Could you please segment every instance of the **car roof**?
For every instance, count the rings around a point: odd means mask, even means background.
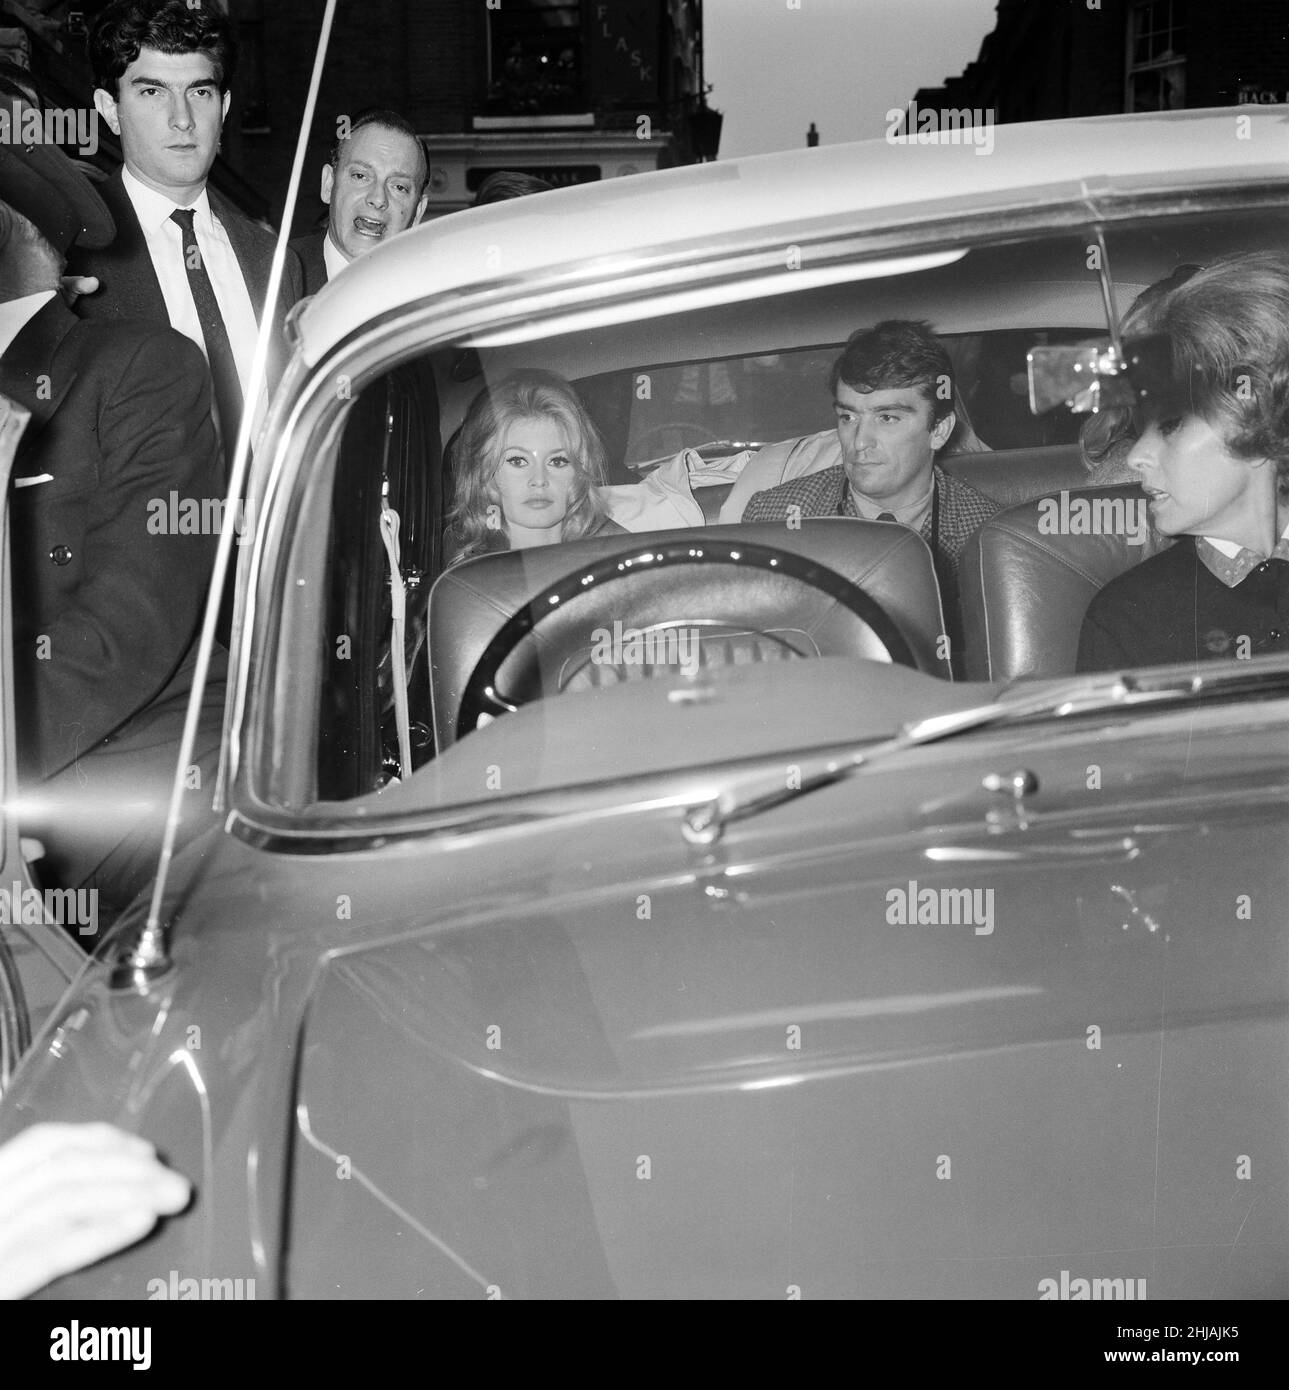
[[[310,363],[378,316],[430,295],[464,293],[488,285],[515,284],[573,264],[600,264],[606,273],[645,252],[652,259],[702,243],[711,248],[780,236],[787,245],[810,226],[845,219],[855,228],[929,215],[950,217],[955,206],[977,213],[1081,196],[1211,189],[1263,181],[1289,182],[1289,106],[1250,106],[998,125],[977,132],[943,131],[931,143],[878,140],[710,163],[592,183],[457,213],[411,229],[353,263],[306,306],[296,321],[300,350]],[[968,134],[987,141],[977,147],[967,143]]]

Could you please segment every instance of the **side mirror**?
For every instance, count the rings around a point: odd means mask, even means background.
[[[1109,342],[1095,342],[1083,345],[1033,348],[1027,355],[1030,409],[1037,416],[1062,404],[1075,413],[1094,413],[1114,407],[1131,407],[1166,395],[1171,381],[1171,351],[1168,337],[1158,335],[1124,341],[1121,352]]]

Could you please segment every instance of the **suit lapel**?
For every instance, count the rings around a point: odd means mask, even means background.
[[[25,461],[37,446],[46,428],[77,379],[74,354],[64,354],[62,360],[55,364],[64,340],[79,322],[58,295],[54,297],[23,328],[0,360],[0,391],[31,411],[31,419],[20,441],[14,467],[14,478],[23,477]]]
[[[271,261],[263,257],[246,220],[212,188],[207,184],[207,192],[213,211],[223,226],[232,246],[256,313],[257,323],[261,321],[266,301]]]
[[[241,270],[255,313],[257,326],[261,325],[267,304],[267,294],[272,263],[272,251],[266,254],[263,239],[255,225],[207,184],[207,190],[213,212],[224,228]],[[289,293],[284,266],[284,276],[278,300],[271,310],[272,333],[266,366],[267,387],[270,395],[275,391],[285,367],[285,332],[284,293]]]
[[[32,419],[24,435],[19,454],[24,453],[56,411],[75,381],[77,373],[70,364],[60,364],[58,370],[54,370],[54,360],[63,341],[76,325],[77,319],[56,295],[23,328],[0,360],[0,390],[31,411]]]
[[[325,238],[327,234],[325,230],[301,239],[294,244],[300,259],[304,277],[303,290],[306,295],[311,295],[320,291],[328,281],[324,250]]]
[[[956,488],[956,481],[937,466],[935,470],[935,481],[937,497],[939,502],[940,535],[943,542],[950,545],[960,539],[963,528],[963,519],[958,503],[958,494]]]
[[[119,170],[98,187],[112,214],[117,230],[116,238],[108,248],[90,253],[76,266],[80,272],[98,275],[103,282],[100,294],[87,297],[78,303],[86,317],[97,317],[100,307],[116,318],[140,318],[163,323],[169,323],[167,308],[145,239]]]

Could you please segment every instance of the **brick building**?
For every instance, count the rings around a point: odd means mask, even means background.
[[[948,79],[942,87],[919,89],[914,99],[918,110],[970,108],[993,111],[995,122],[1021,121],[1141,111],[1289,101],[1289,4],[1284,0],[998,0],[996,29],[984,38],[980,52],[960,76]]]
[[[502,168],[526,170],[557,184],[591,181],[690,162],[696,158],[694,118],[701,89],[701,0],[420,0],[370,0],[340,16],[324,81],[313,163],[320,162],[334,134],[335,116],[380,101],[404,112],[424,137],[431,154],[430,216],[467,207],[486,173]],[[264,102],[271,131],[263,136],[245,132],[247,155],[257,150],[276,174],[290,158],[289,140],[279,141],[274,92],[281,91],[286,125],[300,106],[288,94],[304,91],[311,49],[306,37],[316,5],[306,0],[235,0],[235,9],[262,9]]]
[[[306,230],[325,212],[317,197],[318,175],[335,139],[337,118],[377,104],[403,111],[423,136],[431,155],[430,216],[465,208],[487,172],[501,168],[527,170],[558,184],[589,181],[693,162],[719,139],[702,101],[702,0],[340,0],[313,129],[295,232]],[[323,9],[320,0],[205,0],[228,9],[240,29],[241,61],[221,155],[211,179],[242,206],[276,222],[282,210]],[[83,55],[85,25],[107,0],[0,0],[0,48],[23,49],[55,106],[84,106],[90,103],[90,77]],[[100,161],[109,167],[120,155],[103,125]]]

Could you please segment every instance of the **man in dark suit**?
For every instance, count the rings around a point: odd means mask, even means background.
[[[106,910],[119,909],[146,883],[155,862],[192,674],[196,631],[209,582],[217,536],[174,533],[171,496],[202,502],[223,493],[206,364],[197,348],[173,330],[144,323],[79,321],[58,294],[65,249],[77,235],[99,245],[112,237],[111,219],[86,180],[55,147],[0,148],[0,390],[32,413],[15,460],[10,506],[13,561],[17,737],[25,832],[40,838],[48,852],[40,870],[64,887],[95,887]],[[211,688],[191,786],[214,770],[221,690]],[[194,796],[185,810],[191,834],[209,817],[209,800]]]
[[[141,318],[174,327],[204,350],[213,379],[217,417],[226,452],[230,453],[245,403],[257,428],[268,394],[249,380],[255,340],[266,302],[275,238],[206,186],[217,152],[238,52],[231,23],[216,5],[190,6],[183,0],[116,0],[100,12],[88,39],[97,110],[121,141],[125,165],[100,190],[118,228],[114,244],[73,258],[72,271],[98,277],[101,290],[78,301],[78,312],[87,319]],[[271,393],[285,364],[284,313],[304,292],[298,259],[290,253],[273,316],[275,327],[266,388]]]
[[[925,323],[889,319],[868,330],[854,333],[832,369],[831,386],[843,464],[794,479],[750,497],[742,516],[743,522],[796,521],[806,517],[838,515],[900,523],[918,531],[930,546],[941,591],[954,667],[961,671],[961,623],[958,592],[958,560],[968,537],[1000,508],[996,502],[936,466],[936,453],[946,445],[956,424],[954,371],[947,351]]]
[[[361,707],[380,683],[379,669],[391,639],[389,580],[373,587],[372,576],[381,574],[385,552],[381,532],[381,513],[387,504],[400,515],[403,572],[420,577],[437,573],[439,548],[435,519],[440,516],[442,458],[436,422],[439,414],[434,374],[427,357],[397,366],[367,386],[351,408],[337,466],[336,497],[352,500],[337,513],[329,543],[332,610],[350,615],[345,625],[354,638],[353,651],[332,655],[327,684],[334,698],[324,713],[324,738],[344,753],[332,760],[327,795],[351,795],[370,786],[383,767],[378,729],[361,747],[337,711]],[[321,198],[329,206],[328,227],[292,242],[304,267],[305,293],[315,294],[356,260],[418,221],[427,203],[428,160],[413,127],[396,111],[373,109],[360,114],[340,135],[321,177]],[[408,630],[424,631],[426,586],[413,590]],[[418,687],[415,634],[407,643],[413,706],[428,693]],[[387,440],[383,477],[372,476],[372,442]],[[381,700],[392,699],[392,691],[379,690]]]
[[[349,263],[420,220],[428,200],[428,159],[412,125],[396,112],[377,108],[360,114],[335,142],[329,163],[322,169],[320,197],[329,208],[327,227],[291,242],[303,265],[305,294],[315,294]]]

